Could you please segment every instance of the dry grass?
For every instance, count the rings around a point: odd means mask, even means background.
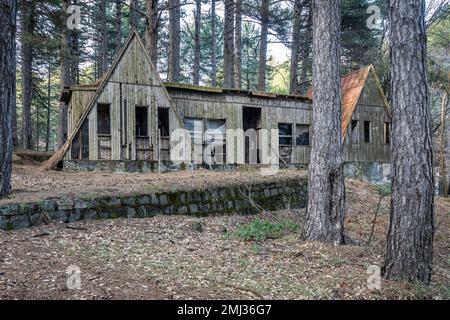
[[[170,191],[180,188],[186,189],[193,188],[202,189],[220,185],[225,185],[233,183],[247,183],[261,181],[279,180],[283,178],[297,176],[307,178],[306,172],[297,170],[282,170],[275,176],[270,177],[260,175],[258,169],[223,172],[204,170],[170,172],[161,174],[153,173],[146,174],[134,173],[113,173],[85,172],[73,173],[53,170],[45,171],[41,167],[30,165],[14,165],[12,175],[12,193],[7,197],[0,199],[0,205],[4,203],[27,202],[42,200],[49,197],[58,197],[70,195],[86,196],[120,194],[130,194],[155,191]]]

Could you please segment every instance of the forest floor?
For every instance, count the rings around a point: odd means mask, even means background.
[[[368,245],[363,243],[369,238],[378,197],[370,185],[354,180],[347,180],[347,211],[346,226],[348,233],[353,239],[361,241],[360,245],[337,246],[300,241],[299,235],[304,219],[305,210],[283,211],[250,216],[220,216],[199,218],[186,216],[157,216],[152,218],[82,221],[70,224],[52,224],[15,231],[0,231],[0,299],[261,299],[450,299],[450,199],[436,198],[434,257],[434,267],[431,286],[381,280],[381,289],[368,289],[367,284],[369,266],[382,266],[389,220],[389,198],[383,199],[372,242]],[[290,226],[265,239],[245,240],[246,233],[261,219],[274,224]],[[69,265],[80,268],[81,289],[73,290],[67,287]],[[191,182],[190,172],[184,172],[187,176],[180,179],[182,183]],[[80,179],[78,187],[88,188]],[[58,176],[65,173],[54,173]]]

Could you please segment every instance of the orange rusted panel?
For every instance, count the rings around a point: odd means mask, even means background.
[[[341,112],[341,132],[342,138],[345,138],[348,126],[350,122],[367,79],[372,66],[368,66],[358,70],[346,75],[341,78],[342,101]],[[311,99],[313,98],[313,91],[310,87],[307,93],[307,97]]]

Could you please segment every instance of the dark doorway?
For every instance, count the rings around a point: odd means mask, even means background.
[[[136,109],[135,113],[136,121],[136,136],[141,137],[148,137],[148,109],[147,107],[137,106]]]
[[[247,107],[243,107],[243,126],[245,141],[244,145],[245,159],[245,163],[251,164],[255,164],[260,163],[259,146],[259,131],[262,125],[261,116],[261,108]]]
[[[170,142],[169,119],[169,108],[164,108],[158,107],[158,129],[160,136],[160,161],[170,161]]]

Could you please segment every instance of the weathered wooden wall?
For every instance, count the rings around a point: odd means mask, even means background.
[[[384,140],[384,122],[392,122],[384,105],[383,99],[376,85],[374,76],[371,74],[368,78],[352,117],[352,120],[359,120],[359,143],[355,144],[350,143],[349,139],[350,133],[347,131],[344,147],[344,160],[350,162],[356,161],[359,162],[371,162],[375,161],[384,162],[390,162],[390,144],[386,144]],[[364,143],[364,121],[370,121],[372,128],[372,139],[371,143]]]
[[[248,96],[242,94],[205,92],[186,89],[168,87],[169,92],[174,102],[180,118],[189,117],[203,119],[219,119],[226,120],[226,129],[243,129],[243,108],[248,107],[261,108],[261,129],[265,129],[269,130],[278,128],[278,123],[286,123],[293,124],[294,129],[296,124],[300,124],[311,125],[311,104],[305,100],[295,99],[290,99]],[[310,146],[297,146],[293,145],[293,152],[291,163],[308,163],[310,154]],[[177,122],[171,119],[171,130],[180,126]],[[295,128],[292,133],[295,145]],[[226,137],[229,143],[230,138]],[[234,144],[236,153],[236,144]]]
[[[158,76],[154,71],[146,57],[145,49],[135,36],[125,49],[122,57],[113,68],[106,82],[92,103],[92,107],[87,116],[89,123],[89,160],[99,160],[99,136],[97,132],[97,104],[110,104],[110,123],[111,133],[108,141],[108,136],[101,135],[100,143],[104,146],[110,146],[111,150],[100,153],[102,158],[113,160],[136,160],[137,156],[135,131],[136,127],[135,111],[136,107],[148,107],[148,132],[149,140],[140,139],[139,144],[153,147],[156,143],[157,135],[156,131],[157,125],[156,121],[157,117],[156,113],[158,107],[169,108],[172,104]],[[78,105],[88,105],[85,95],[81,100],[78,95],[74,95],[71,100]],[[147,160],[152,160],[157,155],[150,152],[151,157]],[[70,159],[70,152],[66,152],[65,159]]]

